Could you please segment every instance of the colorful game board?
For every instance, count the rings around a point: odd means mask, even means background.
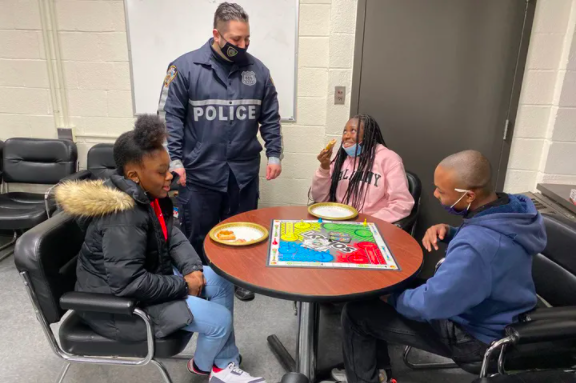
[[[374,223],[326,221],[322,222],[309,220],[304,221],[292,220],[273,220],[270,232],[268,265],[272,267],[304,267],[337,268],[392,270],[398,271],[399,267],[391,252]]]

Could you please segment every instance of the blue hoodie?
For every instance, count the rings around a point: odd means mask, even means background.
[[[419,321],[429,321],[443,319],[448,319],[459,324],[464,330],[477,339],[488,344],[503,337],[504,328],[517,320],[518,315],[530,310],[535,306],[537,300],[532,274],[532,256],[542,251],[546,244],[546,233],[542,218],[529,198],[521,195],[509,195],[509,203],[487,209],[465,220],[459,229],[452,228],[445,241],[449,242],[445,260],[435,275],[422,286],[391,297],[389,301],[399,313],[408,318]]]

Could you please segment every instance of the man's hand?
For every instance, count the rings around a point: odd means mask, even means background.
[[[172,170],[177,173],[179,175],[179,179],[178,181],[179,185],[184,186],[186,186],[186,173],[184,168],[177,168]]]
[[[267,166],[266,175],[266,179],[268,180],[272,180],[276,178],[281,175],[282,170],[282,168],[281,164],[268,164]]]
[[[432,251],[432,246],[436,250],[438,250],[438,244],[437,246],[438,239],[443,240],[448,232],[450,227],[446,224],[439,224],[431,227],[427,230],[423,238],[422,242],[424,247],[430,252]]]
[[[184,278],[188,286],[188,294],[192,296],[196,296],[197,297],[201,295],[203,289],[206,284],[204,276],[202,271],[196,271],[191,273],[184,276]]]
[[[330,165],[332,154],[332,148],[328,149],[330,150],[323,149],[317,157],[317,158],[320,163],[321,168],[325,170],[329,170],[330,169]]]

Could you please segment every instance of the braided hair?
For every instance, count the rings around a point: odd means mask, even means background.
[[[341,203],[353,206],[360,212],[363,208],[367,191],[366,178],[373,167],[377,143],[386,146],[380,127],[374,118],[365,114],[360,114],[351,118],[358,120],[357,141],[363,126],[363,139],[361,144],[362,148],[361,154],[353,159],[354,162],[353,167],[354,171],[350,178],[347,190]],[[341,175],[341,169],[344,162],[348,156],[342,145],[333,161],[334,165],[334,169],[331,176],[331,183],[329,197],[329,202],[336,202],[336,192]]]

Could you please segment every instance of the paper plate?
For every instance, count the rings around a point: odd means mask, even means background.
[[[268,230],[262,226],[254,223],[246,222],[233,222],[235,223],[230,223],[219,225],[213,228],[209,233],[210,238],[214,241],[218,243],[230,246],[246,246],[261,242],[268,238]],[[222,240],[218,238],[217,234],[223,230],[233,231],[237,239],[233,241]],[[245,240],[245,242],[236,242],[239,240]]]
[[[329,202],[324,203],[317,203],[313,205],[309,206],[308,211],[313,216],[324,219],[335,220],[347,220],[355,218],[358,214],[358,211],[353,207],[344,204]]]

